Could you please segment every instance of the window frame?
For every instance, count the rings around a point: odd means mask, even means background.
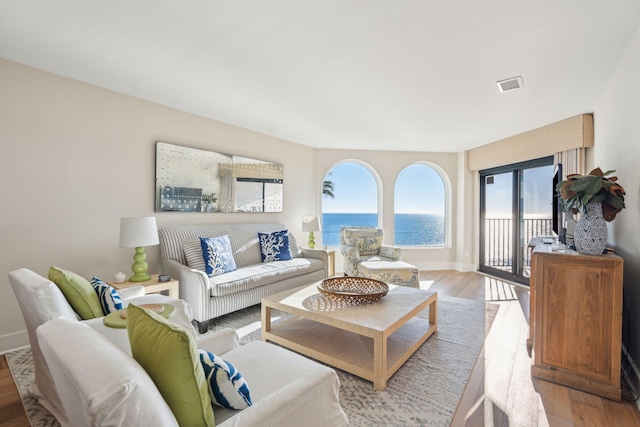
[[[404,248],[411,249],[440,249],[445,248],[449,250],[452,246],[452,186],[448,176],[442,167],[434,163],[427,161],[418,161],[405,166],[396,176],[393,189],[394,193],[393,205],[394,223],[393,238],[394,236],[394,245]],[[408,168],[417,165],[427,167],[433,169],[440,178],[443,186],[444,194],[444,210],[443,214],[444,224],[444,241],[442,245],[400,245],[395,242],[396,235],[395,224],[396,204],[395,195],[396,189],[400,175]]]

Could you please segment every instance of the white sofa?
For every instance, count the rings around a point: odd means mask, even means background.
[[[102,317],[88,320],[81,320],[68,302],[60,289],[48,279],[26,268],[20,268],[9,273],[9,279],[24,317],[31,346],[32,355],[34,360],[35,382],[29,392],[41,402],[59,421],[66,418],[60,397],[53,383],[51,372],[41,351],[36,335],[36,329],[47,321],[60,317],[66,318],[78,323],[87,325],[106,337],[127,353],[131,353],[128,337],[125,329],[110,328],[104,325]],[[190,322],[192,315],[189,307],[184,301],[171,298],[161,295],[144,295],[146,290],[141,286],[137,286],[119,292],[124,306],[130,304],[161,303],[173,305],[176,309],[172,317],[172,321],[182,326],[196,336],[198,335]]]
[[[194,317],[201,332],[206,331],[210,320],[216,317],[260,303],[262,297],[324,279],[328,276],[328,258],[326,250],[299,248],[292,233],[289,236],[293,259],[285,261],[262,262],[258,233],[268,233],[288,229],[281,223],[252,224],[181,226],[164,227],[159,230],[161,255],[165,273],[179,280],[180,296],[191,305]],[[216,237],[224,235],[229,236],[237,270],[211,277],[201,270],[189,267],[183,247],[183,241],[198,241],[200,237]]]
[[[58,420],[64,426],[109,426],[132,425],[177,426],[175,418],[148,375],[132,357],[127,330],[107,327],[103,323],[103,318],[80,321],[60,290],[54,283],[30,270],[22,268],[11,272],[9,278],[25,318],[35,364],[35,385],[30,391]],[[254,404],[247,409],[236,411],[215,407],[214,411],[217,425],[232,426],[249,426],[348,425],[348,421],[339,404],[339,380],[334,370],[274,345],[257,341],[240,347],[235,331],[228,329],[199,337],[189,320],[192,318],[189,304],[161,295],[150,295],[135,297],[123,293],[123,305],[150,303],[172,304],[176,309],[169,319],[184,328],[195,337],[198,347],[222,356],[237,367],[250,385]],[[145,289],[141,287],[131,291],[137,295]]]
[[[155,385],[138,362],[100,334],[85,324],[60,317],[46,323],[37,329],[37,336],[65,410],[67,417],[63,425],[76,426],[178,426],[177,421]],[[198,346],[223,357],[241,372],[251,390],[253,404],[244,410],[232,410],[213,406],[216,425],[227,427],[275,426],[280,427],[319,426],[348,426],[349,422],[339,403],[339,381],[334,370],[277,346],[259,341],[239,346],[236,333],[229,328],[209,335],[198,341]]]

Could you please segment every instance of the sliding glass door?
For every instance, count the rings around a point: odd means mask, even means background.
[[[480,220],[481,231],[480,238],[480,271],[499,277],[528,285],[530,269],[530,255],[527,247],[530,240],[534,237],[552,235],[553,156],[540,159],[481,171],[480,176],[481,187],[480,192],[481,199]]]

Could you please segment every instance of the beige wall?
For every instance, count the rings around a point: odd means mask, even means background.
[[[640,73],[640,31],[635,35],[624,58],[595,110],[595,144],[590,162],[594,166],[599,166],[604,170],[615,169],[621,185],[625,188],[626,194],[625,201],[626,207],[608,227],[609,233],[609,242],[624,259],[624,307],[630,318],[624,320],[625,342],[635,363],[640,363],[640,172],[639,164],[640,156],[640,83],[637,78]]]
[[[449,188],[450,225],[450,246],[445,248],[407,249],[405,259],[424,269],[469,269],[472,233],[465,229],[473,217],[456,215],[457,204],[468,199],[464,184],[472,175],[464,170],[464,158],[457,154],[441,153],[317,150],[109,91],[0,59],[0,108],[2,120],[0,135],[4,156],[0,175],[5,184],[1,192],[3,204],[0,229],[3,240],[0,270],[0,352],[28,344],[21,313],[7,279],[7,272],[20,267],[27,267],[45,276],[51,264],[75,271],[88,278],[94,275],[110,280],[117,271],[130,271],[132,250],[118,248],[120,217],[156,215],[159,225],[280,221],[286,224],[301,242],[306,242],[307,234],[301,232],[301,217],[311,213],[321,214],[321,182],[331,167],[344,160],[357,159],[367,163],[379,175],[383,190],[381,204],[387,239],[393,236],[393,191],[398,174],[406,167],[417,162],[432,164],[442,171]],[[154,213],[155,144],[157,140],[226,153],[285,163],[284,213],[279,214],[234,214]],[[158,247],[146,248],[151,271],[161,271]],[[465,249],[456,248],[459,242],[464,243]]]
[[[382,189],[379,193],[379,212],[381,213],[380,224],[385,231],[385,244],[393,244],[394,228],[394,194],[395,182],[398,176],[403,169],[413,164],[422,163],[433,165],[443,173],[446,184],[450,190],[447,196],[450,209],[449,225],[450,233],[449,246],[442,248],[405,248],[403,260],[418,266],[419,270],[438,269],[452,269],[461,268],[456,257],[457,230],[460,225],[460,217],[455,213],[459,202],[458,192],[460,191],[458,170],[459,166],[458,153],[397,152],[334,150],[317,150],[317,172],[316,179],[320,184],[327,173],[337,164],[347,161],[356,161],[363,162],[378,176]],[[343,261],[338,252],[336,266],[337,270],[342,271]],[[318,213],[321,212],[322,200],[318,194]]]
[[[382,222],[388,239],[393,235],[393,189],[397,175],[407,166],[422,161],[439,166],[449,179],[451,187],[451,247],[432,249],[409,249],[405,259],[423,268],[443,268],[472,269],[477,262],[478,175],[468,171],[466,154],[317,150],[101,89],[0,59],[0,141],[3,153],[0,228],[2,243],[0,264],[0,352],[28,343],[21,314],[7,279],[7,273],[15,268],[28,267],[44,275],[51,264],[74,270],[85,276],[97,275],[109,279],[119,270],[128,271],[131,261],[131,250],[118,248],[119,218],[153,215],[154,167],[154,143],[158,140],[285,163],[285,206],[282,214],[209,214],[161,213],[157,215],[159,225],[184,224],[280,221],[285,223],[301,242],[306,241],[306,234],[300,231],[301,216],[321,211],[320,183],[331,167],[344,160],[356,159],[366,162],[379,176],[384,189],[381,200]],[[640,71],[640,36],[636,35],[624,60],[595,111],[595,147],[589,154],[589,163],[615,170],[627,192],[627,207],[610,226],[610,242],[625,259],[625,306],[630,314],[628,346],[635,360],[640,361],[640,318],[640,224],[640,171],[636,164],[640,154],[640,103],[640,85],[635,77]],[[160,271],[159,252],[157,247],[148,249],[150,270]]]
[[[282,221],[300,239],[307,238],[301,231],[301,216],[314,211],[316,199],[309,189],[314,187],[314,149],[160,106],[6,61],[0,59],[0,141],[2,149],[0,235],[2,239],[0,267],[0,352],[28,343],[22,316],[7,278],[8,271],[25,266],[45,276],[51,263],[72,270],[88,278],[94,275],[110,280],[117,271],[130,271],[133,250],[118,248],[120,217],[157,215],[158,225]],[[157,140],[284,163],[285,171],[284,213],[279,214],[221,213],[207,214],[185,213],[154,213],[155,140]],[[150,271],[161,270],[158,247],[147,248]]]

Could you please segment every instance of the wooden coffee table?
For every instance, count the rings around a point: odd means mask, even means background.
[[[350,306],[320,295],[316,283],[262,298],[262,341],[270,341],[373,382],[375,389],[383,390],[388,380],[417,349],[437,330],[437,292],[390,285],[388,295],[375,303]],[[272,325],[272,309],[292,314],[291,318]],[[415,316],[429,306],[429,320]]]

